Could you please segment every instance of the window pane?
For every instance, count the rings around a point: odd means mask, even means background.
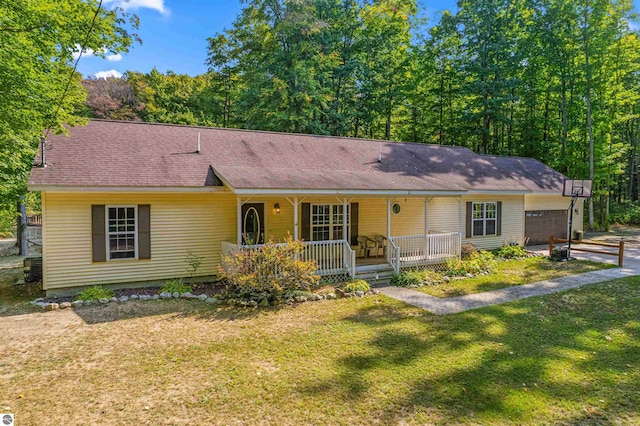
[[[134,218],[135,214],[135,209],[133,208],[128,208],[127,211],[127,218],[132,219]]]
[[[496,203],[487,203],[486,206],[486,218],[490,218],[494,219],[496,218],[496,214],[497,208]]]
[[[496,220],[494,219],[490,219],[486,221],[486,235],[495,235],[496,233]]]
[[[323,226],[319,227],[315,227],[313,228],[312,239],[314,241],[318,241],[329,240],[329,230],[330,230],[329,226]]]
[[[482,219],[484,216],[484,204],[480,203],[474,203],[473,206],[473,218],[476,219]]]
[[[116,217],[116,209],[114,208],[109,208],[109,219],[115,219]]]
[[[473,236],[479,236],[484,235],[483,230],[484,221],[482,220],[474,220],[473,223]]]

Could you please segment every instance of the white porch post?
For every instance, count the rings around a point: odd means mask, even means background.
[[[348,203],[346,198],[344,199],[343,200],[343,238],[345,241],[349,241],[349,239],[347,233],[347,211]]]
[[[294,196],[294,201],[293,205],[294,211],[294,240],[298,240],[299,238],[299,234],[298,225],[299,219],[298,214],[299,216],[298,209],[298,198]]]
[[[462,235],[462,231],[463,215],[463,207],[462,209],[463,204],[462,200],[462,196],[459,196],[458,202],[459,204],[459,227],[458,231],[460,235]]]
[[[387,238],[390,238],[391,236],[391,199],[389,198],[387,198]]]
[[[241,197],[237,197],[237,243],[239,246],[242,245],[242,204]]]
[[[430,201],[429,197],[425,197],[425,209],[424,224],[425,246],[425,260],[428,259],[429,255],[429,242],[428,225],[428,221],[429,201]]]

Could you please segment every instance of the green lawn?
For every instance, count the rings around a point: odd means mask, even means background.
[[[640,424],[640,278],[628,278],[572,291],[449,316],[439,317],[382,296],[316,302],[274,309],[234,309],[181,300],[130,303],[61,311],[20,314],[25,307],[6,306],[0,320],[3,337],[0,341],[0,407],[16,414],[16,424],[41,424],[44,416],[71,424],[341,424],[345,425],[384,424]]]
[[[436,284],[430,284],[415,289],[437,297],[451,297],[483,292],[512,286],[526,284],[559,277],[604,269],[616,267],[616,265],[582,260],[575,260],[568,262],[561,262],[551,261],[544,257],[533,257],[524,259],[500,260],[488,275],[481,275],[470,278],[452,278],[450,282],[443,282]]]

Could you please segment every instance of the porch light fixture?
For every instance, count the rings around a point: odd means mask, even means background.
[[[280,207],[279,203],[276,202],[274,205],[275,212],[276,214],[280,214]]]

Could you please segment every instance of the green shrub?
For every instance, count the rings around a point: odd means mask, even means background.
[[[358,291],[366,292],[370,290],[370,286],[365,280],[359,279],[351,279],[345,283],[340,287],[344,292],[348,293],[352,293]]]
[[[231,254],[223,256],[223,266],[219,266],[219,273],[227,282],[225,291],[221,294],[222,298],[248,301],[252,300],[262,305],[280,303],[285,296],[294,291],[310,291],[319,281],[319,276],[315,274],[316,266],[315,262],[301,260],[304,247],[301,241],[296,241],[289,235],[282,244],[277,244],[272,241],[267,242],[260,249],[248,250],[241,250]]]
[[[610,220],[609,222],[624,225],[640,225],[640,205],[630,202],[625,202],[620,204],[615,203],[611,203]]]
[[[165,293],[163,292],[172,293],[176,292],[181,293],[192,293],[192,288],[184,283],[183,283],[182,279],[176,279],[168,281],[160,290],[159,293]]]
[[[395,286],[406,287],[414,285],[418,285],[429,284],[435,282],[441,281],[442,275],[435,271],[429,270],[424,270],[420,271],[403,271],[398,274],[394,275],[391,280],[391,284]]]
[[[467,260],[460,260],[456,258],[449,259],[446,265],[447,269],[446,274],[453,276],[459,276],[469,274],[477,274],[483,272],[488,271],[495,266],[495,256],[489,251],[482,250],[476,252]]]
[[[98,300],[104,298],[109,299],[114,296],[114,291],[100,286],[94,286],[86,289],[80,292],[77,296],[77,300],[84,300],[82,301],[91,300]]]
[[[495,257],[504,259],[521,258],[526,256],[527,254],[526,250],[522,247],[517,245],[505,245],[501,247],[493,250],[492,249],[492,253]]]

